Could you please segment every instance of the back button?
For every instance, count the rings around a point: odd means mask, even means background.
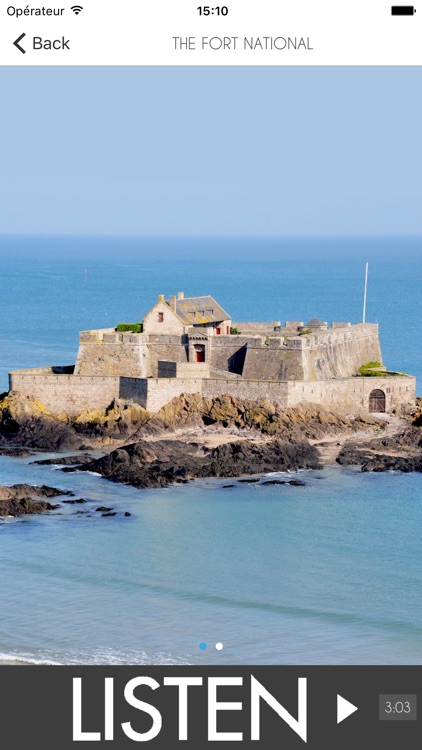
[[[27,34],[23,33],[13,42],[14,45],[21,53],[26,54],[26,50],[19,44],[21,41],[26,35]]]

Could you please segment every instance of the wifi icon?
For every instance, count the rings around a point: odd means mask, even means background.
[[[71,7],[71,9],[77,16],[83,9],[83,7],[79,5],[76,5]]]

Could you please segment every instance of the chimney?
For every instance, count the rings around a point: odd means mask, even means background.
[[[165,299],[164,295],[160,294],[159,296],[158,294],[158,301],[160,302],[164,302],[165,300]]]
[[[173,295],[172,294],[169,298],[169,303],[170,309],[174,312],[176,312],[176,297]]]
[[[177,298],[180,299],[178,300],[184,299],[184,292],[178,292]]]

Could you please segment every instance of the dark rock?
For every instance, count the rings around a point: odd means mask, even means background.
[[[14,496],[21,497],[32,497],[51,498],[61,496],[73,496],[73,492],[61,490],[44,485],[40,486],[33,486],[25,484],[16,484],[10,487],[6,487],[0,486],[0,500],[8,498],[8,493],[11,492]]]
[[[50,498],[59,496],[63,493],[59,490],[45,486],[39,487],[22,484],[18,484],[10,487],[0,486],[0,516],[13,516],[17,517],[29,514],[38,514],[59,508],[60,504],[52,504],[41,498]]]
[[[287,481],[279,480],[273,479],[275,480],[270,480],[262,481],[261,484],[264,485],[283,485],[287,484]]]
[[[167,436],[181,428],[190,428],[240,431],[282,438],[288,442],[293,439],[299,442],[305,439],[319,440],[341,432],[355,432],[362,429],[362,424],[378,433],[386,426],[370,415],[361,415],[352,420],[316,404],[299,405],[293,408],[283,409],[262,399],[254,400],[242,399],[226,394],[207,399],[200,394],[182,394],[171,401],[155,414],[148,413],[141,406],[130,401],[116,399],[106,408],[95,410],[87,410],[75,418],[62,413],[60,418],[49,412],[39,403],[11,391],[4,398],[0,397],[0,442],[44,450],[93,450],[90,441],[96,447],[114,440],[121,442],[123,438],[135,442],[147,436]]]
[[[237,485],[233,484],[229,484],[227,485],[223,485],[222,488],[225,489],[229,488],[233,488]]]
[[[291,486],[301,487],[302,486],[306,486],[304,481],[298,480],[289,480],[287,483]]]
[[[257,483],[260,481],[259,478],[255,478],[251,479],[238,479],[239,483],[249,483],[247,484]]]
[[[104,507],[106,506],[103,506],[96,508],[96,512],[108,512],[113,510],[112,508]]]
[[[13,516],[17,517],[29,514],[39,514],[49,510],[53,510],[57,508],[57,505],[53,505],[45,501],[39,500],[35,500],[32,498],[23,498],[19,500],[0,501],[0,516]]]
[[[88,454],[84,454],[79,456],[70,456],[58,457],[49,459],[39,460],[30,463],[32,464],[37,465],[61,465],[65,466],[70,465],[79,465],[86,464],[92,462],[93,457]]]
[[[131,515],[131,513],[126,511],[124,514],[125,517],[130,517]]]
[[[116,512],[105,512],[107,513],[102,513],[102,516],[100,517],[111,517],[116,516]]]
[[[87,502],[85,499],[81,498],[79,499],[75,499],[62,501],[66,504],[82,504]]]
[[[211,450],[205,451],[195,443],[191,444],[176,440],[143,441],[118,448],[108,455],[82,467],[81,471],[94,471],[113,481],[126,483],[141,488],[163,487],[173,483],[194,478],[217,477],[237,477],[247,474],[269,473],[279,471],[296,470],[300,468],[313,469],[321,468],[316,448],[305,441],[288,441],[277,438],[265,443],[242,441],[223,444]],[[257,483],[259,479],[253,479],[251,483]]]
[[[357,444],[351,441],[344,445],[336,460],[341,465],[360,465],[363,472],[382,472],[386,471],[417,472],[422,472],[422,426],[413,426],[404,429],[394,435],[373,439],[361,444]]]
[[[35,455],[35,454],[25,449],[21,448],[0,448],[0,455],[8,457],[15,457],[24,458],[29,457]]]
[[[372,472],[399,471],[404,473],[415,472],[422,472],[422,456],[412,457],[413,456],[405,457],[395,456],[377,455],[362,464],[361,472]]]
[[[15,443],[22,446],[44,450],[79,449],[82,442],[71,426],[47,413],[35,402],[11,392],[6,397],[0,404],[0,435],[9,443]]]

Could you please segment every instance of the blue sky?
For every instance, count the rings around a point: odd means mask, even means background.
[[[0,233],[127,234],[307,235],[422,234],[422,96],[422,68],[33,68],[0,68],[2,102],[0,188]]]

